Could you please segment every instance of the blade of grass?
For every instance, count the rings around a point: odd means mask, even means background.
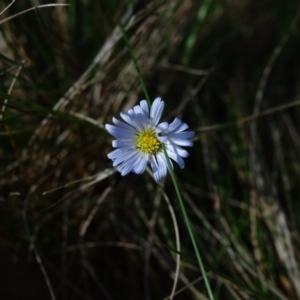
[[[61,6],[69,6],[69,4],[44,4],[46,5],[41,5],[29,8],[29,9],[23,11],[11,16],[4,19],[0,21],[0,26],[3,22],[4,23],[14,18],[26,13],[34,10],[40,8],[54,7]]]
[[[131,58],[133,62],[138,75],[139,80],[141,85],[146,99],[148,103],[148,106],[151,107],[151,101],[143,78],[140,70],[135,56],[132,48],[125,32],[125,30],[122,24],[120,23],[119,22],[119,26],[122,32],[124,41],[125,41],[127,47],[130,54]]]
[[[189,233],[194,249],[200,269],[209,295],[209,298],[212,300],[214,299],[206,273],[198,248],[194,234],[192,227],[192,225],[187,214],[181,195],[171,164],[164,144],[162,144],[163,149],[166,159],[171,178],[172,178],[173,183],[177,196],[184,218],[185,223]]]
[[[217,124],[209,126],[201,127],[194,131],[203,132],[215,130],[226,129],[229,127],[235,126],[237,125],[246,123],[262,117],[265,116],[290,108],[300,105],[300,99],[297,99],[297,100],[289,102],[288,103],[277,106],[252,115],[241,118],[241,119],[234,122],[225,123],[221,124]]]

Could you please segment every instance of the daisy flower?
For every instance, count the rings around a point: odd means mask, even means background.
[[[114,165],[123,176],[131,172],[138,174],[142,174],[145,170],[148,163],[150,163],[154,177],[157,182],[167,175],[167,163],[165,155],[163,151],[162,145],[165,145],[168,156],[177,163],[182,169],[184,166],[184,158],[190,154],[180,146],[193,146],[193,142],[189,139],[194,136],[194,132],[190,131],[185,131],[189,126],[176,117],[172,123],[165,122],[159,123],[164,107],[164,102],[160,98],[156,98],[151,107],[150,112],[146,100],[140,101],[140,104],[135,106],[127,112],[121,112],[120,115],[125,122],[113,118],[114,125],[106,124],[105,127],[109,133],[117,139],[112,142],[112,146],[116,149],[108,154],[108,158],[112,160]]]

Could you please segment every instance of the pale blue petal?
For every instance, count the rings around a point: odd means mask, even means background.
[[[124,147],[131,149],[135,149],[135,139],[131,137],[130,139],[120,139],[112,141],[112,146],[115,148],[126,148]]]
[[[139,132],[143,130],[143,128],[140,123],[141,122],[137,121],[137,117],[133,110],[129,110],[128,113],[121,112],[120,114],[123,120],[125,121]]]
[[[156,126],[161,118],[164,107],[164,101],[161,100],[161,98],[156,98],[153,103],[151,107],[150,116],[151,124],[154,126]]]
[[[114,125],[106,124],[105,127],[108,131],[111,128],[117,128],[117,130],[121,130],[125,132],[128,132],[132,133],[137,131],[136,130],[130,126],[120,121],[119,120],[119,124]]]
[[[127,161],[126,160],[126,164],[129,164],[131,167],[131,171],[137,174],[140,174],[144,172],[146,168],[147,164],[147,159],[145,159],[141,153],[137,153],[137,155],[133,156]]]
[[[134,165],[133,170],[136,174],[142,174],[145,170],[147,165],[148,159],[148,157],[142,154],[141,154],[137,160],[136,160]]]
[[[119,172],[120,172],[122,176],[124,176],[131,172],[132,169],[132,165],[128,164],[129,163],[125,163],[123,164],[118,166],[117,168]]]
[[[191,131],[186,131],[184,132],[178,132],[166,135],[170,138],[181,139],[188,139],[192,138],[195,134],[195,132]]]
[[[141,102],[140,100],[140,105],[146,116],[149,117],[149,108],[148,104],[146,100],[142,100]]]
[[[107,154],[107,157],[112,160],[114,161],[117,157],[119,157],[122,153],[120,149],[117,149]]]
[[[159,124],[156,126],[156,131],[157,133],[161,133],[162,131],[162,133],[169,127],[169,123],[167,122],[163,122]]]
[[[187,129],[188,128],[190,127],[185,123],[182,123],[176,131],[177,132],[181,132]]]
[[[160,136],[158,135],[157,137],[160,142],[163,143],[167,143],[169,140],[168,136]]]
[[[182,125],[182,121],[180,119],[176,118],[175,118],[172,123],[171,122],[167,130],[168,133],[174,132]],[[188,128],[188,126],[186,125],[187,127],[185,128]],[[183,124],[185,124],[184,122]]]
[[[123,176],[127,174],[132,171],[134,164],[138,156],[138,155],[136,152],[135,155],[130,156],[132,157],[126,157],[126,158],[122,163],[118,164],[117,163],[117,168],[118,170],[121,174]],[[113,164],[115,167],[116,165],[116,161]]]
[[[171,152],[178,154],[180,156],[185,158],[189,156],[189,154],[186,150],[181,148],[177,146],[167,144],[166,147],[168,153]]]
[[[158,167],[158,171],[160,179],[166,176],[167,172],[167,164],[166,159],[164,153],[160,152],[156,154],[157,163]]]
[[[185,164],[183,158],[182,160],[181,156],[173,152],[169,151],[167,151],[169,158],[173,159],[176,163],[177,162],[180,167],[180,168],[184,168]]]
[[[116,126],[122,128],[122,129],[134,132],[137,130],[131,127],[133,126],[128,125],[128,124],[121,121],[115,118],[113,118],[113,121]]]
[[[133,130],[135,129],[126,129],[121,127],[108,124],[106,124],[105,127],[106,129],[109,133],[117,138],[127,137],[132,136],[137,132]]]
[[[137,159],[139,153],[135,150],[130,150],[132,149],[125,151],[118,157],[114,159],[113,166],[117,166],[117,165],[122,163],[125,162],[133,160],[133,162]],[[131,165],[132,163],[132,162],[130,163]],[[120,147],[119,149],[121,149]]]
[[[186,139],[182,139],[172,138],[173,139],[169,139],[169,142],[172,144],[174,144],[182,146],[186,146],[190,147],[193,146],[193,142],[190,140]]]
[[[150,163],[152,170],[155,181],[158,182],[160,179],[158,171],[158,167],[155,156],[151,156],[150,159]]]
[[[158,156],[159,156],[161,160],[162,160],[164,161],[167,168],[168,168],[168,165],[166,160],[165,155],[163,151],[160,152],[155,155]],[[169,160],[171,167],[172,171],[174,168],[174,166],[172,160]],[[167,152],[168,154],[168,149]]]
[[[147,129],[148,125],[148,117],[139,105],[138,105],[133,108],[133,109],[136,116],[136,120],[139,124],[142,129],[143,130]]]

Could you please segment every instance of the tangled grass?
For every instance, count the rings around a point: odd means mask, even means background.
[[[0,130],[0,208],[2,254],[0,278],[2,299],[170,299],[173,284],[178,279],[174,299],[209,299],[187,232],[170,178],[157,185],[149,173],[121,177],[112,166],[106,155],[111,151],[111,139],[103,126],[121,111],[126,111],[144,97],[141,85],[120,26],[124,28],[151,98],[161,96],[166,102],[164,120],[171,121],[178,116],[197,133],[185,169],[174,168],[178,184],[196,235],[198,245],[215,299],[300,299],[299,251],[300,203],[300,165],[299,106],[300,102],[299,1],[229,1],[222,0],[82,1],[70,0],[66,6],[57,0],[51,7],[43,1],[1,1],[0,6],[0,96],[1,109]],[[180,260],[179,274],[175,272],[179,256]],[[178,227],[180,242],[174,233]]]

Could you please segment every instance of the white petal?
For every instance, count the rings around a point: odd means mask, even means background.
[[[134,139],[132,138],[136,137],[136,133],[137,132],[133,131],[130,132],[119,127],[107,124],[108,125],[105,125],[106,128],[109,133],[118,139]]]
[[[181,156],[173,152],[169,151],[167,151],[169,158],[173,159],[176,163],[177,162],[180,167],[180,168],[184,168],[185,164],[183,158],[182,160]]]
[[[118,120],[119,119],[113,118],[113,121],[116,126],[121,128],[125,130],[132,131],[137,131],[133,128],[131,127],[133,126],[128,125],[128,124]]]
[[[139,132],[143,130],[143,128],[140,123],[138,119],[137,121],[137,117],[133,110],[129,110],[128,113],[121,112],[120,114],[123,120],[125,121]]]
[[[167,168],[170,168],[168,166],[164,152],[161,152],[156,155],[160,155],[163,159],[165,162]],[[172,171],[174,168],[174,166],[172,160],[169,159],[169,160],[171,167]],[[167,150],[167,154],[168,153],[168,149],[165,150]],[[170,158],[172,157],[169,156],[168,154],[169,157]]]
[[[143,130],[147,129],[148,125],[148,115],[146,114],[145,113],[139,105],[138,105],[133,108],[133,109],[136,116],[136,120],[139,124],[142,129]]]
[[[188,139],[192,138],[195,134],[195,132],[191,131],[186,131],[184,132],[178,132],[166,135],[170,138],[181,139]]]
[[[124,148],[135,149],[135,138],[132,138],[132,137],[128,139],[119,139],[112,141],[112,146],[115,148]]]
[[[135,150],[128,150],[125,152],[126,151],[122,151],[122,155],[121,153],[120,156],[114,159],[113,166],[117,166],[119,164],[124,163],[122,162],[132,161],[134,162],[137,158],[139,153]],[[123,150],[122,148],[118,148],[121,150],[121,149]],[[132,164],[132,162],[129,163]]]
[[[171,124],[170,122],[169,128],[168,126],[167,132],[169,132],[169,133],[177,131],[178,127],[179,129],[182,124],[182,121],[180,119],[176,118],[175,118]],[[187,126],[186,128],[188,128]]]
[[[133,166],[127,163],[125,163],[123,164],[119,166],[118,165],[118,170],[121,174],[123,176],[127,175],[130,171],[131,173],[132,167]]]
[[[167,122],[163,122],[159,124],[158,124],[156,128],[156,132],[159,133],[164,132],[169,127],[169,123]]]
[[[108,132],[112,135],[116,137],[117,134],[118,136],[118,133],[123,133],[121,134],[129,133],[129,131],[120,127],[108,124],[106,124],[105,127]]]
[[[156,126],[161,118],[164,107],[164,101],[161,100],[161,98],[156,98],[153,103],[151,107],[150,115],[151,123],[154,126]]]
[[[149,108],[148,104],[146,100],[142,100],[141,102],[140,100],[140,106],[144,112],[147,117],[149,117]]]
[[[122,153],[120,149],[117,149],[107,154],[108,158],[114,161],[117,157],[119,157]]]
[[[193,146],[193,142],[191,140],[185,139],[178,139],[173,138],[168,140],[171,142],[169,143],[178,145],[183,146],[189,146],[189,147]]]
[[[155,181],[158,182],[159,182],[161,178],[159,173],[158,170],[158,166],[156,160],[154,156],[151,156],[150,158],[150,162],[151,166]]]
[[[133,171],[137,174],[142,174],[145,170],[147,165],[148,159],[147,157],[141,154],[139,158],[135,161],[135,166],[134,164]]]
[[[133,171],[134,165],[137,160],[138,156],[136,155],[137,156],[133,156],[122,163],[118,166],[118,170],[121,174],[123,176],[127,174],[132,171]]]
[[[162,178],[166,176],[167,172],[167,164],[166,159],[164,153],[161,153],[161,152],[157,154],[156,155],[158,167],[158,170],[160,178]]]
[[[189,153],[185,150],[178,146],[167,144],[166,147],[168,154],[170,151],[177,154],[182,157],[184,157],[184,158],[189,156]]]
[[[160,142],[164,144],[167,144],[169,142],[169,138],[166,136],[160,136],[158,135],[157,137]]]
[[[188,128],[190,127],[185,123],[182,123],[179,127],[176,132],[181,132],[187,129]]]

